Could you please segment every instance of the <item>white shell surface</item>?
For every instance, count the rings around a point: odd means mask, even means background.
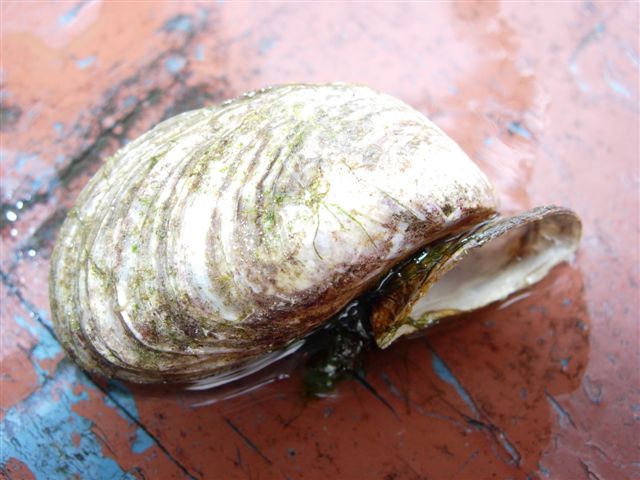
[[[138,382],[190,381],[228,370],[286,345],[309,333],[362,293],[395,264],[429,242],[485,218],[497,207],[495,193],[485,176],[451,139],[421,114],[396,99],[358,85],[332,84],[328,85],[289,85],[252,93],[219,106],[187,112],[164,121],[110,158],[85,188],[63,226],[52,260],[50,295],[56,333],[72,356],[86,369]]]

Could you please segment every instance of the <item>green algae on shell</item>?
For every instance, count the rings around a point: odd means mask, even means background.
[[[392,269],[445,237],[459,237],[493,216],[498,204],[492,185],[474,163],[433,123],[400,101],[362,86],[330,84],[326,85],[287,85],[254,92],[217,106],[186,112],[163,122],[116,153],[88,183],[62,227],[53,253],[49,286],[53,321],[59,339],[71,356],[86,370],[135,382],[192,382],[214,378],[213,384],[247,373],[300,346],[300,340],[332,319],[345,305],[373,290]],[[407,307],[423,305],[418,298],[432,281],[415,281],[402,288],[413,290],[401,307],[390,311],[388,303],[371,312],[376,339],[381,347],[430,321]],[[552,255],[545,265],[565,260],[577,247],[577,237],[559,235],[557,242],[535,243],[555,251],[559,246],[563,255]],[[567,213],[572,232],[579,234],[579,220]],[[531,281],[512,281],[513,292]],[[534,218],[528,225],[545,225],[547,221]],[[489,302],[498,298],[491,292],[485,292]],[[458,309],[477,308],[473,302]]]

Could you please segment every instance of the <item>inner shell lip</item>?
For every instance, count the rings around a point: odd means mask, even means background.
[[[444,317],[475,310],[506,298],[513,293],[528,287],[544,278],[555,265],[571,260],[578,246],[581,233],[581,224],[575,213],[567,209],[554,206],[537,208],[511,217],[495,217],[467,232],[431,244],[392,272],[378,288],[371,300],[372,304],[371,324],[376,341],[381,348],[385,348],[399,338],[430,326]]]

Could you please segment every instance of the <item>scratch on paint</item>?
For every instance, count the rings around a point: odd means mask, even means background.
[[[388,374],[384,372],[382,372],[380,377],[384,380],[383,381],[391,393],[395,396],[405,401],[406,403],[407,399],[406,396],[402,393],[398,387],[392,382]]]
[[[532,140],[532,135],[529,130],[524,127],[521,123],[517,121],[512,121],[508,126],[508,132],[513,135],[518,135],[528,140]]]
[[[584,470],[585,474],[588,479],[600,480],[602,478],[593,471],[588,463],[582,459],[579,459],[579,461]]]
[[[66,26],[74,21],[77,16],[82,9],[88,2],[86,1],[79,2],[66,12],[58,18],[58,24],[61,26]]]
[[[557,413],[559,418],[559,422],[562,427],[565,427],[568,422],[573,428],[577,428],[571,416],[568,411],[564,409],[558,401],[545,389],[544,393],[548,400],[550,404],[554,409]]]
[[[468,457],[460,466],[457,471],[453,474],[451,478],[455,478],[456,477],[471,463],[476,459],[480,452],[479,450],[475,450],[475,451],[471,453]]]
[[[469,394],[435,350],[426,340],[426,345],[432,356],[432,367],[437,376],[446,383],[451,385],[473,414],[473,417],[462,415],[470,425],[488,432],[492,440],[496,442],[508,455],[510,460],[505,463],[510,463],[520,467],[522,457],[518,450],[505,433],[488,419],[485,421],[482,419],[487,416],[482,414]]]
[[[438,354],[429,345],[429,348],[432,354],[432,366],[434,371],[439,378],[445,382],[453,386],[457,393],[477,418],[479,416],[479,412],[471,398],[467,392],[462,386],[454,375]]]
[[[580,88],[584,92],[588,92],[590,89],[589,85],[581,78],[580,70],[577,62],[580,54],[586,46],[602,37],[605,31],[605,26],[604,22],[600,22],[588,33],[582,38],[570,56],[569,65],[569,70],[572,76]]]
[[[400,419],[396,411],[390,403],[369,383],[363,376],[356,372],[353,372],[353,377],[369,392],[392,412],[397,419]]]
[[[550,471],[546,468],[539,462],[538,463],[538,470],[546,477],[550,477]]]
[[[237,435],[241,437],[246,444],[248,446],[262,458],[270,465],[272,465],[272,461],[262,452],[254,442],[235,425],[232,421],[227,418],[224,418],[225,421],[229,426]]]
[[[603,74],[604,80],[614,93],[616,93],[628,99],[631,98],[631,91],[623,84],[614,77],[619,76],[618,72],[614,68],[610,60],[607,60]]]
[[[590,401],[596,405],[598,405],[601,403],[603,394],[602,389],[602,385],[600,382],[592,380],[588,375],[584,375],[582,383],[583,389]]]

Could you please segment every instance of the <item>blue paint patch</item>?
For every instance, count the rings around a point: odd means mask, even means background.
[[[477,417],[479,413],[469,395],[443,361],[436,353],[432,351],[432,368],[438,377],[445,382],[453,386],[456,391],[476,417]]]
[[[17,315],[13,318],[19,326],[27,330],[32,336],[38,340],[38,343],[33,351],[33,356],[39,360],[46,360],[53,359],[60,354],[62,350],[59,344],[53,335],[47,330],[37,323],[33,324],[29,322],[22,316]]]
[[[36,191],[40,189],[42,187],[43,183],[43,179],[41,177],[37,177],[39,178],[36,178],[31,181],[31,187],[32,191]]]
[[[136,437],[132,443],[132,448],[133,452],[139,454],[143,453],[153,446],[155,442],[151,436],[145,431],[141,428],[138,428],[136,432]]]
[[[17,171],[21,171],[27,163],[38,158],[38,155],[31,153],[22,152],[18,152],[16,156],[15,168]]]
[[[630,404],[632,405],[630,407],[632,411],[636,413],[640,413],[640,404]]]
[[[79,69],[85,69],[92,65],[95,61],[96,59],[96,55],[92,55],[85,58],[76,60],[76,64]]]
[[[115,460],[104,456],[100,442],[92,431],[93,422],[73,412],[72,406],[89,398],[85,390],[75,395],[74,390],[79,384],[84,388],[91,388],[77,368],[66,360],[60,364],[55,377],[46,383],[23,402],[7,411],[5,417],[0,425],[1,459],[3,463],[13,457],[25,464],[34,474],[36,478],[119,478],[134,479],[133,475],[123,471]]]
[[[183,69],[186,64],[186,60],[183,56],[173,55],[165,60],[165,66],[167,70],[173,74],[175,74],[179,72]]]
[[[205,57],[205,49],[203,45],[197,45],[194,50],[194,53],[196,60],[200,61],[204,61]]]
[[[62,136],[64,132],[64,124],[61,122],[55,122],[53,126],[54,131],[58,136]]]
[[[485,146],[489,146],[493,144],[495,140],[493,137],[486,137],[483,141],[483,142]]]
[[[192,18],[190,15],[182,14],[178,14],[166,21],[161,29],[166,32],[173,32],[180,31],[188,33],[194,31],[194,23]]]
[[[561,366],[563,371],[566,371],[570,362],[570,357],[566,358],[564,358],[560,360]]]
[[[508,129],[509,133],[513,134],[518,135],[528,140],[532,140],[532,134],[523,126],[522,126],[520,122],[514,121],[509,124]]]
[[[528,396],[528,390],[526,388],[522,387],[520,390],[520,396],[523,400],[527,398]]]
[[[65,13],[58,18],[58,24],[61,26],[65,26],[69,24],[73,21],[84,6],[87,3],[83,1],[78,3],[73,7]]]
[[[139,419],[138,415],[137,406],[132,394],[126,386],[117,380],[109,380],[107,387],[109,396],[116,402],[134,418],[137,420]],[[129,417],[121,413],[122,417],[129,421]]]
[[[265,54],[275,46],[278,40],[276,37],[270,36],[272,37],[266,37],[262,39],[261,39],[259,47],[259,53],[261,54]]]

